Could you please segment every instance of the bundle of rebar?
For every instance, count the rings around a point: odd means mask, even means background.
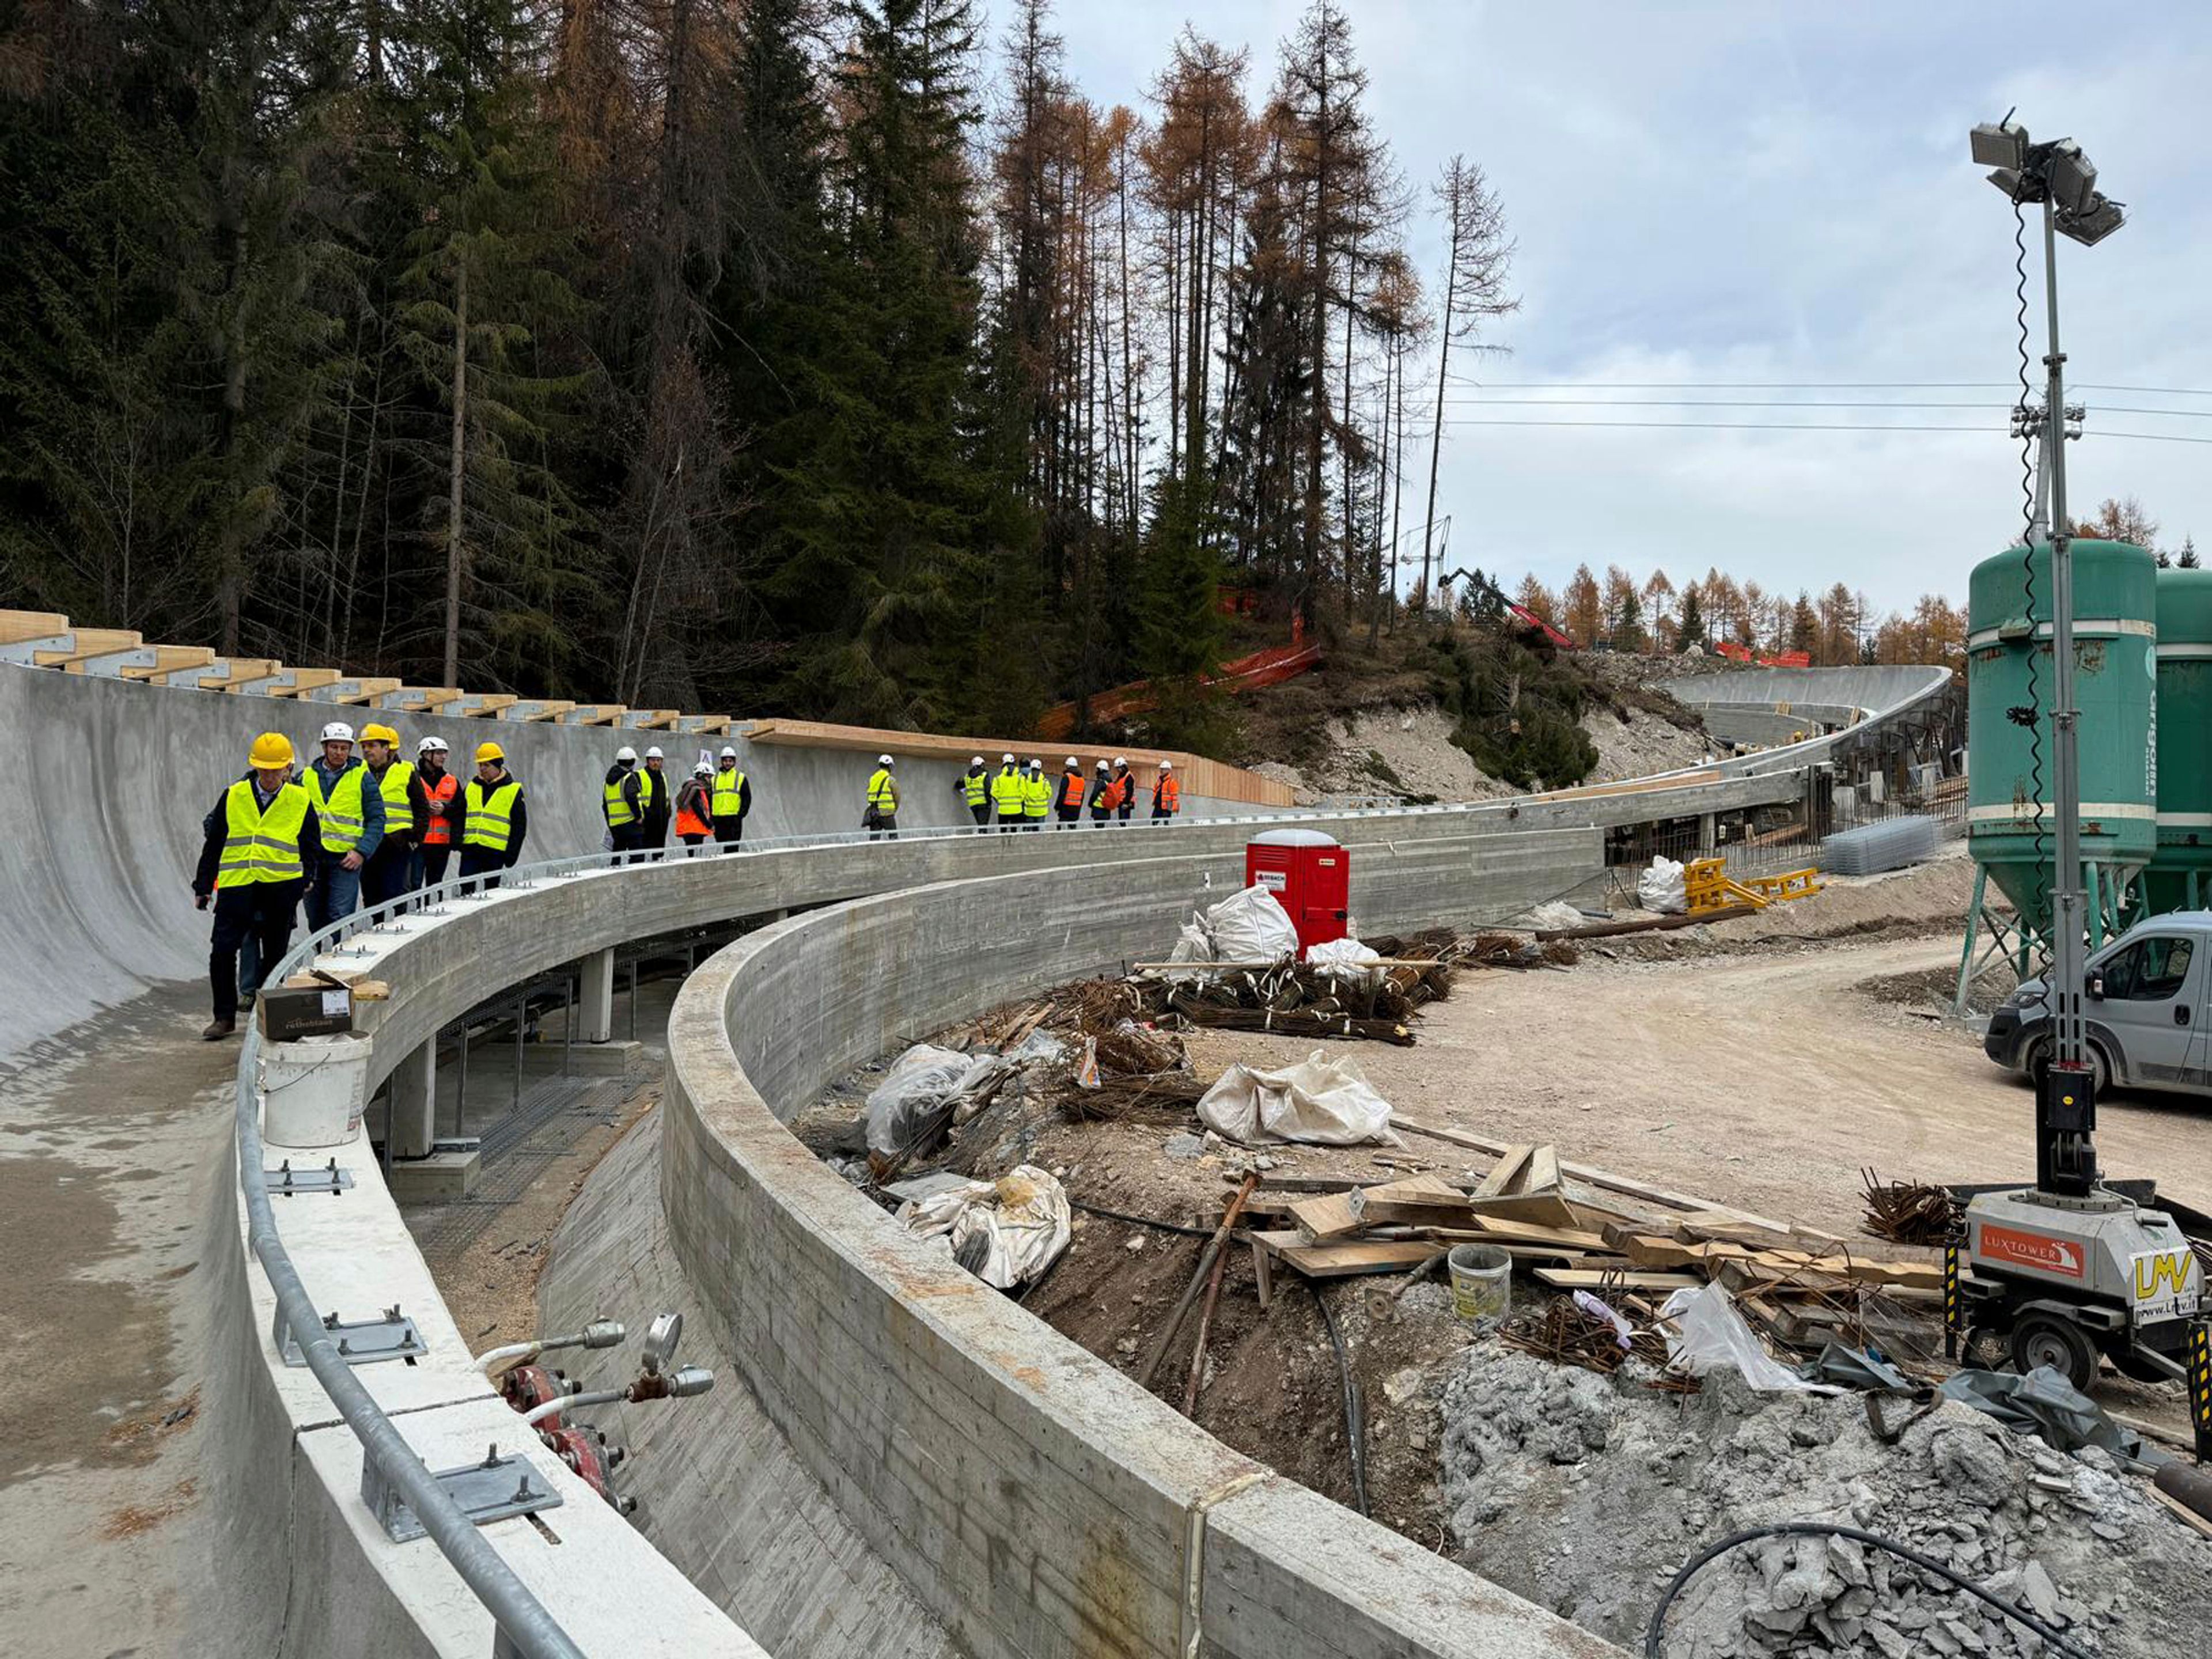
[[[1862,1176],[1866,1195],[1866,1227],[1875,1236],[1908,1244],[1940,1245],[1953,1235],[1958,1222],[1957,1203],[1942,1187],[1918,1182],[1881,1180],[1871,1169],[1863,1169]]]
[[[1069,1089],[1060,1101],[1064,1115],[1074,1121],[1131,1121],[1178,1126],[1188,1122],[1192,1109],[1210,1085],[1186,1071],[1103,1079],[1098,1089]]]
[[[1554,1364],[1575,1365],[1608,1376],[1632,1354],[1657,1367],[1668,1361],[1667,1344],[1660,1332],[1648,1328],[1633,1329],[1627,1347],[1622,1347],[1617,1329],[1610,1321],[1586,1310],[1571,1297],[1560,1297],[1550,1300],[1540,1313],[1512,1320],[1499,1330],[1499,1339],[1507,1344]]]
[[[1343,1010],[1340,1005],[1302,1007],[1252,1006],[1217,1002],[1178,991],[1169,998],[1169,1008],[1194,1025],[1215,1029],[1273,1033],[1302,1037],[1376,1040],[1408,1047],[1416,1041],[1411,1029],[1396,1018],[1358,1017]]]

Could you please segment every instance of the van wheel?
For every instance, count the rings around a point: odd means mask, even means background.
[[[2049,1066],[2052,1044],[2049,1038],[2040,1038],[2031,1047],[2025,1068],[2029,1081],[2039,1090]],[[2102,1050],[2095,1042],[2087,1045],[2093,1073],[2093,1086],[2095,1095],[2100,1098],[2108,1091],[2112,1079],[2111,1068]]]

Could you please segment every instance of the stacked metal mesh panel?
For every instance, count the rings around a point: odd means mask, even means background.
[[[1936,856],[1941,835],[1938,821],[1930,816],[1911,815],[1890,818],[1828,836],[1824,845],[1820,863],[1827,872],[1840,875],[1869,875],[1917,864]]]

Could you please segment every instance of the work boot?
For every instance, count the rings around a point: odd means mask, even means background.
[[[210,1021],[202,1032],[203,1039],[208,1041],[216,1041],[234,1035],[236,1028],[234,1018],[217,1018]]]

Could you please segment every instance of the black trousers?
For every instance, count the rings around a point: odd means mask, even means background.
[[[388,835],[380,843],[361,872],[362,902],[364,908],[371,908],[398,898],[410,890],[414,848]]]
[[[971,805],[969,809],[979,833],[988,833],[990,826],[992,812],[991,805],[986,803]]]
[[[742,819],[735,817],[719,817],[713,821],[713,833],[715,842],[721,845],[734,845],[741,842],[743,831]]]
[[[1024,827],[1024,819],[1019,816],[1009,817],[1002,815],[999,821],[998,827],[1000,833],[1011,833]]]
[[[436,886],[444,881],[453,848],[451,843],[426,844],[419,849],[422,860],[422,885],[428,887]]]
[[[872,841],[883,837],[897,838],[896,816],[895,812],[878,814],[868,825],[868,840]]]
[[[237,963],[239,951],[250,936],[254,940],[264,975],[273,971],[285,953],[306,884],[304,878],[288,882],[243,882],[218,889],[214,897],[210,970],[214,1018],[217,1020],[234,1020],[238,1008]]]
[[[461,850],[459,876],[465,880],[483,877],[480,886],[486,890],[499,886],[499,874],[507,866],[506,853],[480,847],[465,845]]]

